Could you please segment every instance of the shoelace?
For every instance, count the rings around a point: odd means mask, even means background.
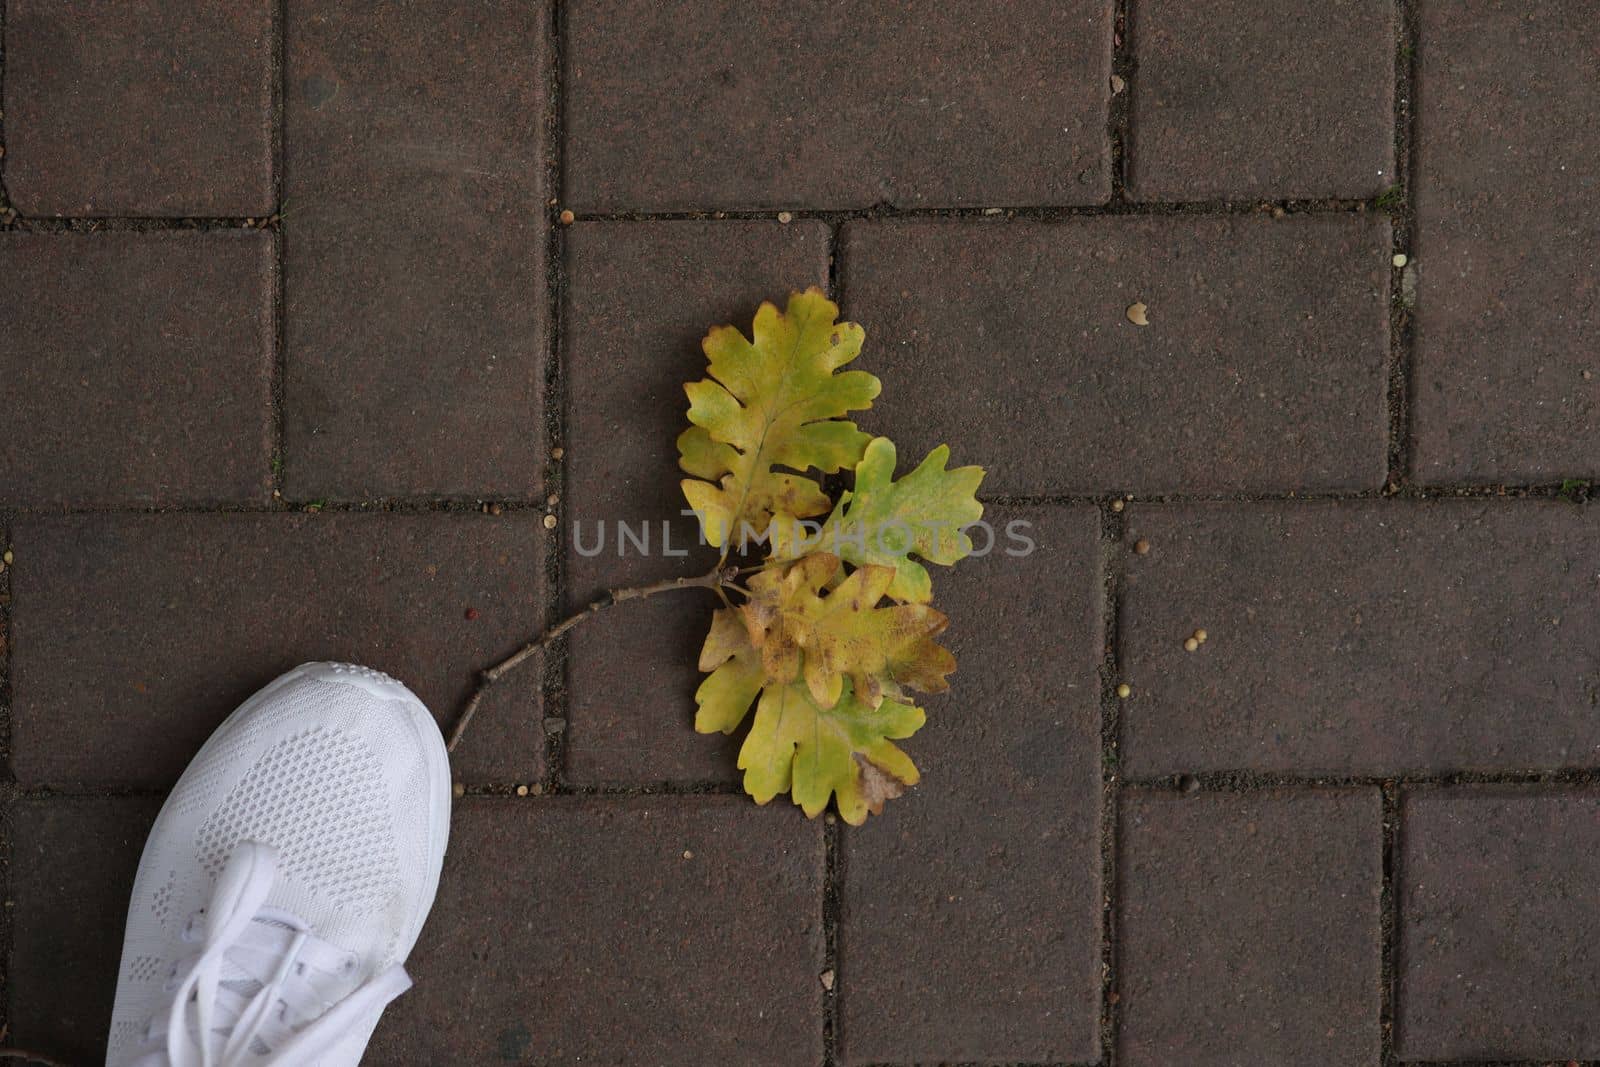
[[[165,1019],[164,1053],[157,1051],[137,1061],[137,1067],[301,1067],[332,1048],[353,1026],[369,1018],[410,987],[411,980],[399,963],[373,976],[330,1004],[321,997],[318,987],[326,988],[328,976],[350,975],[356,958],[313,936],[305,923],[291,914],[263,906],[277,875],[278,857],[272,847],[243,841],[228,858],[205,912],[204,947],[177,986]],[[296,1029],[289,1019],[310,1019]]]

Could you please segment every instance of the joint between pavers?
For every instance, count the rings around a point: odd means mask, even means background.
[[[1379,206],[1388,211],[1391,225],[1390,317],[1389,362],[1386,395],[1388,421],[1387,484],[1391,491],[1407,486],[1410,474],[1412,370],[1414,363],[1416,281],[1418,268],[1410,258],[1414,247],[1416,209],[1415,146],[1416,52],[1417,36],[1415,0],[1395,0],[1393,118],[1395,186],[1379,198]]]
[[[554,212],[565,192],[565,66],[566,12],[563,0],[552,0],[546,41],[548,78],[546,86],[546,196],[551,212],[546,237],[546,345],[543,389],[546,444],[545,506],[556,519],[558,532],[566,498],[564,445],[569,436],[564,353],[568,291],[565,269],[565,229]],[[541,658],[542,681],[540,703],[545,729],[545,791],[557,795],[566,791],[568,752],[569,643],[563,637],[552,643]],[[554,625],[568,610],[564,544],[560,535],[547,538],[544,565],[547,606],[546,626]]]
[[[6,156],[5,99],[6,49],[6,3],[0,1],[0,229],[8,225],[15,219],[5,180]],[[0,996],[0,1026],[6,1021],[3,1012],[4,998]]]
[[[278,0],[272,10],[270,57],[273,118],[271,142],[269,155],[274,208],[267,224],[274,234],[273,247],[274,273],[272,295],[272,356],[269,387],[271,410],[269,476],[273,501],[281,504],[285,487],[286,447],[286,380],[287,376],[286,267],[285,239],[281,224],[284,214],[285,168],[285,102],[287,95],[287,67],[286,48],[287,0]]]
[[[841,919],[844,888],[844,861],[841,823],[831,811],[824,815],[824,862],[821,911],[823,938],[823,973],[832,975],[832,982],[823,984],[823,1009],[821,1021],[823,1052],[823,1067],[838,1067],[842,1017],[840,999],[843,992],[843,977],[840,966]]]
[[[8,222],[0,221],[0,232],[55,234],[137,233],[244,231],[260,231],[281,232],[284,217],[280,208],[265,216],[192,216],[170,217],[142,216],[85,216],[55,217],[14,215]]]
[[[1380,983],[1379,1042],[1381,1067],[1397,1067],[1399,1061],[1397,1049],[1398,982],[1397,967],[1400,924],[1397,878],[1399,855],[1400,817],[1399,788],[1394,782],[1386,782],[1382,787],[1381,831],[1382,855],[1380,898]]]
[[[1130,40],[1131,24],[1131,0],[1113,0],[1111,83],[1107,88],[1107,132],[1110,158],[1111,204],[1128,204],[1126,189],[1132,126],[1131,98],[1136,57]]]
[[[13,639],[11,608],[14,561],[0,569],[0,902],[12,901],[12,841],[11,822],[17,790],[12,770]],[[10,1017],[9,965],[13,947],[12,907],[0,905],[0,1034],[9,1033]],[[9,514],[0,511],[0,558],[11,549],[13,522]],[[1,204],[4,190],[0,190]]]
[[[961,207],[900,207],[885,202],[865,207],[835,208],[635,210],[574,211],[572,224],[590,223],[746,221],[817,221],[832,225],[855,221],[933,220],[965,220],[994,223],[1016,220],[1052,222],[1105,217],[1233,217],[1263,215],[1275,218],[1303,215],[1381,215],[1385,209],[1377,198],[1294,198],[1253,200],[1141,201],[1112,199],[1096,205],[1012,205]]]
[[[1579,506],[1572,498],[1570,486],[1560,482],[1516,485],[1455,485],[1386,487],[1381,489],[1244,491],[1175,491],[1144,494],[1064,493],[1040,493],[978,494],[978,499],[986,505],[1023,507],[1036,506],[1100,506],[1118,501],[1145,506],[1151,505],[1209,503],[1356,502],[1387,500],[1438,501],[1447,500],[1565,500]]]
[[[1440,501],[1451,500],[1517,500],[1568,501],[1575,507],[1584,506],[1571,497],[1571,489],[1560,482],[1512,485],[1464,485],[1404,486],[1393,489],[1156,492],[1148,494],[1068,493],[980,493],[978,498],[983,504],[998,507],[1104,507],[1117,501],[1144,506],[1179,505],[1202,503],[1370,502],[1380,500]],[[92,504],[50,503],[9,505],[14,517],[125,515],[337,514],[402,515],[551,513],[548,497],[464,496],[413,496],[324,501],[310,496],[284,497],[280,494],[271,500],[164,504]],[[553,462],[548,486],[559,496],[559,463]]]
[[[520,781],[454,782],[455,797],[491,797],[518,800],[535,800],[547,797],[631,798],[651,797],[665,799],[711,796],[744,796],[743,788],[736,783],[724,781],[641,783],[632,785],[563,786],[558,789],[547,789],[540,781],[530,779]],[[18,784],[14,782],[0,782],[0,795],[7,791],[16,799],[39,800],[54,798],[73,799],[80,798],[146,800],[163,800],[171,792],[169,787],[106,785],[79,782]]]
[[[1118,500],[1103,503],[1100,512],[1100,567],[1102,586],[1102,650],[1100,678],[1102,795],[1101,812],[1101,847],[1102,917],[1100,1027],[1101,1064],[1115,1067],[1118,1057],[1120,977],[1116,959],[1118,887],[1118,836],[1121,779],[1120,758],[1122,662],[1120,638],[1126,556],[1126,516]]]
[[[1442,788],[1487,785],[1600,787],[1600,766],[1590,767],[1557,767],[1527,770],[1493,771],[1454,771],[1359,774],[1328,774],[1254,770],[1243,768],[1220,771],[1185,772],[1124,779],[1121,787],[1148,793],[1167,792],[1197,794],[1202,792],[1253,793],[1310,789],[1397,788]]]

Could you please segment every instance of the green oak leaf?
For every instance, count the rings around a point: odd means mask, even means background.
[[[894,579],[887,591],[890,597],[906,603],[926,604],[932,599],[931,576],[916,558],[948,567],[971,553],[973,543],[963,529],[982,518],[983,507],[974,495],[986,472],[977,465],[948,470],[949,446],[938,445],[913,471],[895,481],[896,446],[886,437],[876,437],[869,444],[855,470],[855,489],[842,495],[838,505],[820,529],[806,529],[796,517],[782,516],[773,526],[773,556],[793,559],[813,549],[834,553],[856,567],[878,565],[894,568]]]

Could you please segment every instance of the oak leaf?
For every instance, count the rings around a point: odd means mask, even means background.
[[[855,469],[854,488],[842,494],[838,505],[820,529],[804,530],[799,522],[783,517],[773,528],[773,553],[780,558],[794,558],[815,547],[836,554],[855,566],[880,565],[894,568],[894,578],[886,593],[901,602],[924,604],[932,600],[931,577],[916,558],[949,567],[970,554],[974,545],[964,529],[982,519],[983,508],[974,495],[986,471],[974,465],[946,471],[950,448],[938,445],[914,470],[895,481],[897,455],[894,443],[884,436],[871,440]]]
[[[913,761],[892,741],[912,736],[926,721],[923,710],[899,699],[885,698],[875,708],[858,699],[847,683],[832,708],[820,706],[804,684],[780,683],[764,686],[758,653],[746,642],[740,649],[737,635],[744,631],[730,609],[719,610],[700,667],[714,670],[697,691],[696,730],[731,734],[744,722],[759,691],[755,718],[740,750],[737,765],[744,773],[744,788],[760,805],[787,791],[809,817],[816,817],[835,796],[841,817],[856,826],[870,813],[880,814],[884,803],[921,779]]]
[[[745,722],[754,703],[756,715],[738,756],[746,791],[762,804],[784,791],[813,818],[835,797],[842,817],[856,825],[920,778],[914,763],[892,741],[909,737],[924,723],[924,712],[905,697],[902,687],[932,693],[947,688],[945,677],[954,667],[954,657],[931,639],[948,624],[944,615],[925,605],[878,606],[895,574],[890,567],[868,566],[843,577],[839,558],[819,552],[789,564],[772,565],[750,578],[748,600],[739,607],[716,611],[700,659],[700,669],[711,672],[697,691],[697,731],[732,733]]]
[[[876,708],[886,691],[898,695],[902,685],[929,694],[949,688],[945,678],[955,667],[954,657],[931,639],[947,627],[948,618],[928,605],[912,604],[878,607],[896,575],[892,567],[862,566],[834,585],[841,570],[840,558],[828,553],[815,553],[787,566],[769,567],[749,580],[750,599],[740,608],[752,646],[760,650],[766,683],[787,683],[802,678],[815,702],[827,708],[838,702],[848,676],[858,699]]]
[[[686,385],[691,426],[678,439],[681,468],[692,476],[679,483],[690,505],[699,516],[707,541],[720,547],[745,533],[764,537],[775,513],[804,518],[828,513],[831,501],[807,470],[833,473],[859,462],[871,437],[841,416],[870,407],[882,385],[868,372],[838,370],[858,356],[865,334],[857,323],[837,323],[838,307],[816,287],[790,296],[785,312],[763,302],[755,317],[751,339],[732,326],[713,327],[702,342],[711,377]]]
[[[925,716],[921,708],[889,698],[872,708],[847,690],[832,708],[820,707],[803,684],[768,686],[761,695],[753,725],[740,750],[737,766],[744,771],[744,789],[761,805],[786,791],[810,818],[822,813],[833,795],[842,819],[855,826],[864,822],[868,812],[880,814],[884,802],[920,780],[916,766],[892,740],[908,737],[923,725]]]

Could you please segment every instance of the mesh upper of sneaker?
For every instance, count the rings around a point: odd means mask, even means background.
[[[193,950],[178,939],[183,925],[208,899],[217,876],[238,843],[250,839],[274,846],[280,856],[279,877],[266,903],[302,918],[317,936],[360,957],[362,975],[370,975],[407,957],[432,901],[443,853],[449,798],[448,769],[437,729],[422,704],[401,684],[362,667],[310,663],[284,676],[247,701],[209,740],[171,793],[148,839],[131,900],[107,1063],[122,1064],[143,1038],[146,1020],[170,999],[165,987],[177,962]]]

